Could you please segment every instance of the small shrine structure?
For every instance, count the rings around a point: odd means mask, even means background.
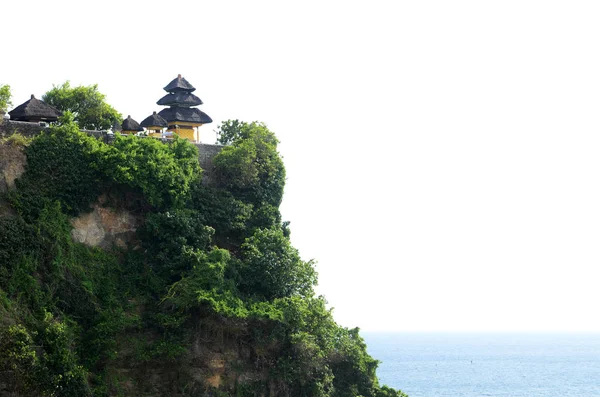
[[[140,124],[140,126],[145,128],[148,132],[148,136],[157,137],[162,137],[163,130],[169,126],[166,120],[154,111],[152,115],[143,120]]]
[[[56,122],[63,113],[59,110],[38,99],[32,94],[31,98],[8,113],[10,115],[10,119],[14,121],[35,122]]]
[[[138,122],[133,119],[132,119],[130,115],[128,115],[128,116],[123,122],[121,125],[122,130],[121,133],[124,134],[138,134],[136,133],[144,130],[140,125]]]

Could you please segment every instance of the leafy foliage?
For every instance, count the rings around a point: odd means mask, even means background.
[[[122,118],[121,114],[111,106],[105,102],[105,95],[99,92],[97,84],[86,86],[71,87],[70,82],[67,81],[61,85],[55,86],[43,95],[42,100],[48,104],[64,112],[68,111],[74,113],[75,119],[81,129],[97,130],[108,129],[116,122],[121,122]]]
[[[95,200],[99,194],[103,177],[100,171],[94,166],[101,143],[95,139],[81,132],[67,114],[63,120],[63,124],[59,126],[51,126],[49,132],[42,133],[39,137],[33,140],[26,150],[27,158],[26,172],[17,182],[19,192],[14,202],[17,209],[26,217],[33,216],[48,202],[54,200],[59,200],[63,205],[64,210],[71,215],[76,215],[82,211],[87,211],[91,202]]]
[[[33,140],[26,150],[28,160],[25,174],[17,182],[18,192],[12,194],[11,200],[16,209],[27,219],[35,218],[43,207],[53,200],[58,200],[68,214],[73,215],[88,211],[91,203],[96,200],[101,191],[108,189],[111,185],[116,186],[123,185],[141,192],[149,205],[159,208],[167,208],[181,206],[188,198],[193,184],[198,182],[201,176],[201,170],[198,163],[197,148],[184,140],[175,139],[170,146],[153,139],[139,139],[133,136],[116,138],[114,144],[108,145],[79,131],[70,113],[66,113],[59,125],[51,126],[49,130]]]
[[[11,98],[12,94],[11,93],[11,89],[9,85],[0,85],[0,116],[1,118],[11,105],[12,106]]]
[[[247,136],[242,134],[245,134],[247,123],[237,120],[227,120],[222,123],[216,130],[217,137],[217,144],[228,145],[232,143],[241,139],[247,138]]]
[[[183,272],[192,268],[193,250],[207,250],[214,230],[204,225],[199,214],[189,210],[176,210],[171,212],[149,214],[143,227],[140,231],[143,243],[149,255],[149,260],[156,271],[171,281],[178,280]]]
[[[316,281],[316,274],[312,261],[306,262],[302,261],[297,250],[291,246],[289,239],[284,236],[281,229],[259,229],[243,243],[241,256],[243,265],[240,271],[241,275],[242,291],[261,300],[270,300],[297,295],[306,297],[312,295],[312,288]]]
[[[198,212],[202,217],[205,223],[214,229],[216,237],[220,237],[226,239],[232,238],[239,243],[246,230],[246,224],[252,215],[253,205],[236,199],[228,190],[197,184],[192,187],[192,191],[189,206]]]
[[[9,369],[0,364],[0,372],[9,371],[9,386],[28,395],[85,396],[91,395],[87,379],[88,372],[80,361],[77,347],[95,343],[92,339],[80,339],[81,327],[87,328],[96,325],[101,305],[108,309],[115,293],[114,284],[107,284],[111,274],[105,271],[107,266],[116,263],[114,257],[102,252],[85,249],[73,243],[70,237],[70,224],[67,216],[61,211],[59,203],[55,202],[41,209],[35,221],[26,224],[21,217],[2,221],[9,226],[5,236],[0,237],[7,243],[0,247],[8,261],[0,264],[0,290],[8,299],[2,304],[7,314],[4,319],[10,322],[18,320],[19,324],[7,325],[0,322],[0,363],[8,363]],[[85,286],[92,286],[90,279],[100,279],[100,283],[94,292]],[[13,244],[27,242],[16,249]],[[101,276],[97,266],[104,266]],[[92,353],[92,349],[86,349],[86,354]],[[6,241],[5,237],[10,234],[11,238]],[[76,317],[80,322],[73,321]]]
[[[24,147],[29,145],[31,139],[19,133],[13,133],[13,134],[5,138],[0,139],[0,144],[4,144],[12,146],[20,146]]]
[[[187,198],[193,183],[199,183],[201,172],[199,165],[197,148],[182,139],[175,139],[170,147],[154,139],[139,139],[134,136],[117,136],[112,145],[104,145],[99,160],[99,164],[103,172],[116,183],[124,184],[141,190],[150,204],[160,208],[167,208],[180,205]]]
[[[23,218],[0,218],[0,262],[6,265],[0,269],[0,272],[7,269],[18,258],[36,245],[36,233],[34,228],[30,225],[23,221]]]
[[[285,171],[282,160],[277,150],[278,141],[275,136],[264,124],[254,122],[252,123],[235,123],[236,133],[230,132],[231,145],[224,148],[213,160],[215,165],[220,186],[228,190],[237,198],[253,204],[257,207],[267,204],[278,207],[281,202],[285,180]]]

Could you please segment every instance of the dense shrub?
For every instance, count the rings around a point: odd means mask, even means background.
[[[239,244],[247,229],[246,225],[253,212],[253,205],[249,204],[237,199],[228,191],[223,189],[197,184],[192,188],[192,192],[189,207],[197,211],[202,217],[206,225],[212,227],[215,231],[216,237],[228,238],[232,238]]]
[[[37,246],[36,233],[35,229],[21,218],[0,218],[0,278],[3,271],[4,272],[10,271],[11,264],[23,254],[31,250],[35,251]]]
[[[133,136],[117,136],[112,145],[104,145],[98,159],[98,163],[102,171],[114,182],[127,185],[141,190],[150,204],[159,208],[168,208],[180,206],[187,197],[193,184],[199,183],[201,171],[198,161],[198,153],[196,147],[181,139],[175,139],[170,145],[166,145],[155,139],[143,139]]]
[[[65,212],[71,215],[76,215],[80,212],[89,211],[89,206],[99,195],[103,180],[103,175],[94,165],[97,160],[96,155],[101,145],[99,141],[79,131],[76,125],[67,121],[64,125],[51,127],[50,131],[43,133],[35,139],[31,143],[26,149],[27,161],[26,171],[23,176],[16,181],[18,190],[13,201],[17,209],[27,218],[34,218],[47,203],[54,200],[60,201]]]
[[[285,170],[282,159],[277,151],[278,141],[274,135],[264,124],[256,123],[240,123],[239,128],[239,133],[233,138],[230,146],[226,146],[213,160],[217,173],[219,184],[230,191],[236,197],[257,206],[267,204],[278,207],[281,202],[285,180]]]
[[[246,294],[262,300],[272,300],[276,298],[288,297],[293,295],[308,296],[312,295],[312,288],[316,282],[316,274],[312,262],[302,261],[297,250],[291,246],[289,239],[284,236],[281,229],[258,229],[251,237],[247,239],[241,247],[242,251],[241,257],[243,264],[240,270],[241,276],[241,290]]]
[[[153,213],[147,216],[145,225],[141,229],[139,233],[149,256],[149,260],[155,270],[169,281],[173,282],[180,278],[182,273],[193,268],[188,254],[189,250],[207,250],[215,229],[204,225],[202,216],[198,212],[189,210],[174,210],[173,212]]]

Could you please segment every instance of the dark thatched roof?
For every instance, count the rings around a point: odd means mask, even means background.
[[[57,109],[34,97],[34,95],[31,95],[31,99],[16,107],[16,108],[9,112],[10,119],[16,121],[40,121],[40,120],[52,122],[57,121],[58,119],[63,113]]]
[[[172,107],[161,110],[158,114],[167,120],[170,124],[177,121],[196,123],[204,124],[211,123],[212,119],[205,113],[196,108],[178,107]]]
[[[140,126],[148,128],[149,127],[167,127],[168,125],[167,121],[162,117],[155,112],[153,112],[153,114],[145,119],[140,123]]]
[[[129,115],[123,122],[121,126],[123,131],[143,131],[143,129],[138,122],[132,119]]]
[[[179,74],[178,77],[173,80],[165,87],[164,88],[165,91],[170,92],[180,92],[182,91],[187,92],[191,92],[195,91],[195,88],[184,78]]]
[[[177,92],[175,93],[170,93],[161,98],[157,103],[158,105],[167,106],[195,106],[203,104],[202,100],[193,94],[185,92]]]

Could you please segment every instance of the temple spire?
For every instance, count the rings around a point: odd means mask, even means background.
[[[211,123],[212,119],[207,114],[195,107],[203,103],[200,98],[191,93],[197,89],[180,74],[163,89],[168,93],[156,103],[160,106],[170,106],[157,114],[168,122],[168,131],[178,134],[180,137],[194,141],[198,140],[198,128],[204,124]]]

